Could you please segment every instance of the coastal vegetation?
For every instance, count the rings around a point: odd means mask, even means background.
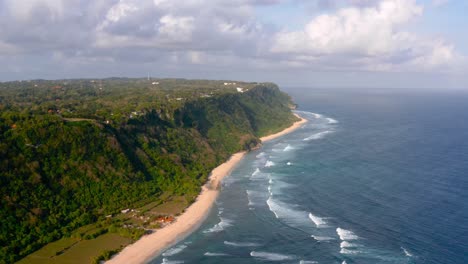
[[[104,260],[121,248],[161,225],[155,218],[161,214],[175,215],[193,202],[212,169],[224,161],[233,153],[254,148],[260,143],[259,137],[278,131],[292,124],[297,118],[290,112],[293,105],[289,96],[272,83],[258,83],[173,79],[139,79],[112,78],[100,80],[85,79],[48,81],[37,80],[0,83],[0,263],[11,263],[26,257],[21,263],[40,263],[45,260],[52,263],[61,257],[76,253],[79,248],[90,248],[88,262]]]

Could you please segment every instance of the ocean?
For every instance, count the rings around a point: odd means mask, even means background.
[[[340,263],[410,263],[459,264],[468,263],[468,92],[415,89],[323,89],[290,88],[286,90],[299,105],[297,112],[310,121],[306,125],[290,134],[266,143],[261,149],[249,153],[231,174],[225,178],[219,199],[207,219],[197,231],[156,258],[150,263]]]

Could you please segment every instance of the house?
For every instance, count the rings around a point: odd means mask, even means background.
[[[237,92],[242,93],[244,92],[244,88],[239,87],[235,88],[237,89]]]

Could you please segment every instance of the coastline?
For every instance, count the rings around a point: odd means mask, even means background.
[[[207,217],[220,192],[220,184],[223,178],[227,176],[243,158],[247,152],[243,151],[234,154],[224,163],[215,168],[211,173],[209,180],[202,188],[201,192],[194,203],[189,206],[180,216],[176,218],[176,221],[160,229],[155,230],[153,234],[145,235],[134,243],[124,248],[123,250],[105,263],[119,264],[134,263],[145,263],[154,257],[160,254],[169,247],[184,239],[199,227]],[[259,138],[263,143],[277,138],[297,129],[308,121],[296,114],[295,115],[301,120],[295,122],[293,125],[277,133]]]

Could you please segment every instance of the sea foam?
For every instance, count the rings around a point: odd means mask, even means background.
[[[260,244],[251,242],[236,242],[224,241],[224,244],[229,246],[238,247],[255,247],[260,246]]]
[[[187,246],[183,244],[169,249],[167,250],[163,253],[162,254],[163,257],[167,257],[175,255],[183,251]]]
[[[402,247],[401,248],[406,256],[409,257],[413,257],[413,255],[406,249]]]
[[[352,231],[343,229],[338,227],[336,230],[336,231],[338,235],[342,241],[355,240],[359,239],[359,237],[355,234]]]
[[[290,151],[294,149],[289,143],[283,150],[285,152]]]
[[[322,227],[326,227],[326,223],[327,224],[325,220],[323,219],[325,218],[319,217],[318,216],[311,214],[313,213],[309,213],[309,217],[316,226],[318,228]]]
[[[184,261],[170,260],[169,260],[165,258],[164,257],[161,263],[162,264],[179,264],[184,263]]]
[[[223,253],[209,252],[205,252],[204,255],[205,256],[215,257],[220,256],[229,256],[229,254]]]
[[[255,168],[257,169],[252,173],[252,176],[255,176],[259,174],[260,173],[261,173],[260,169],[259,168]]]
[[[210,233],[223,231],[226,228],[230,226],[231,226],[233,221],[222,217],[220,217],[220,222],[212,227],[213,228],[208,229],[202,232],[206,233]]]
[[[325,131],[316,133],[308,137],[303,139],[304,141],[317,140],[322,138],[326,135],[333,132],[334,131],[327,130]]]
[[[312,235],[311,238],[312,236],[315,240],[320,241],[326,241],[335,240],[335,238],[323,236],[318,236]]]
[[[275,165],[276,164],[272,161],[268,160],[265,165],[265,167],[271,167]]]
[[[338,121],[332,118],[326,118],[329,124],[334,124],[338,123]]]
[[[280,261],[291,260],[295,258],[293,256],[276,253],[267,252],[253,251],[249,254],[253,257],[260,258],[267,261]]]

